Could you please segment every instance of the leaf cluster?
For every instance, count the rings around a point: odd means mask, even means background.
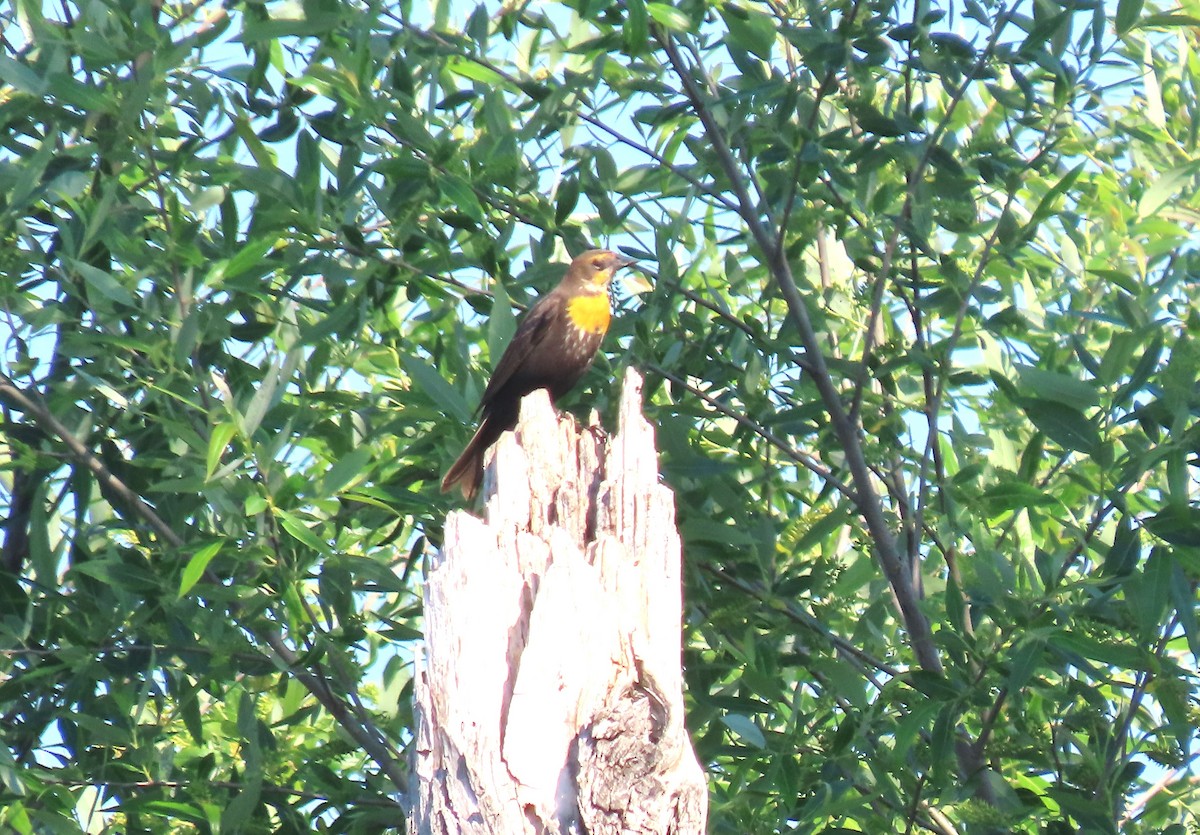
[[[568,405],[609,409],[618,368],[643,368],[666,479],[676,492],[687,565],[685,657],[692,736],[711,777],[713,832],[1181,832],[1194,821],[1200,531],[1197,489],[1197,73],[1196,10],[1143,3],[838,0],[509,3],[157,3],[16,1],[0,18],[0,307],[3,311],[0,472],[0,830],[370,832],[401,825],[413,643],[420,634],[420,570],[450,505],[436,481],[470,434],[472,411],[518,310],[553,283],[570,254],[601,243],[640,257],[658,288],[638,304],[621,296],[605,352]]]

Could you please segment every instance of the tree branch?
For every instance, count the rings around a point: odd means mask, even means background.
[[[155,510],[111,471],[98,457],[72,434],[70,430],[53,415],[36,394],[24,392],[7,374],[0,372],[0,397],[22,412],[32,416],[37,424],[61,441],[72,457],[89,469],[104,486],[127,505],[153,529],[160,539],[174,547],[182,548],[185,542],[157,514]]]
[[[31,417],[44,430],[58,438],[74,459],[91,471],[110,493],[122,501],[155,532],[162,541],[175,548],[186,548],[186,543],[157,513],[150,505],[120,479],[60,421],[53,415],[37,395],[23,391],[9,376],[0,371],[0,398]],[[273,652],[276,663],[293,676],[326,708],[342,728],[372,757],[398,790],[404,791],[407,780],[404,770],[374,723],[360,718],[353,722],[351,709],[334,694],[327,680],[312,673],[300,665],[299,658],[277,630],[271,628],[262,636]]]
[[[815,331],[787,260],[775,239],[762,222],[719,125],[707,106],[706,98],[691,76],[689,67],[684,63],[669,34],[657,29],[656,34],[705,129],[707,135],[735,194],[738,209],[783,296],[813,369],[813,378],[836,435],[841,443],[859,500],[857,505],[873,541],[876,555],[886,578],[896,594],[901,617],[909,633],[918,663],[927,671],[943,675],[943,666],[933,641],[928,621],[921,610],[915,590],[905,570],[862,450],[859,427],[850,421],[829,372]]]

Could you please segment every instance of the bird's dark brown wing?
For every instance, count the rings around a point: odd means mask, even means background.
[[[515,373],[525,365],[529,356],[544,340],[563,303],[560,294],[552,292],[535,303],[521,320],[513,337],[496,365],[479,405],[479,410],[486,412],[489,406],[510,381]]]

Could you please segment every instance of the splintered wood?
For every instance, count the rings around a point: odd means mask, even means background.
[[[416,725],[408,832],[433,835],[549,833],[601,835],[704,832],[707,808],[706,782],[684,727],[681,662],[681,551],[670,490],[659,484],[653,430],[641,415],[641,379],[632,370],[625,375],[617,435],[609,439],[596,425],[580,429],[572,418],[556,414],[543,390],[523,400],[518,428],[499,440],[485,483],[485,521],[459,510],[446,519],[444,551],[428,573],[425,591],[425,650],[417,657],[414,702]]]

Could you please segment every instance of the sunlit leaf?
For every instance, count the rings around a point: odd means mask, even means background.
[[[225,543],[221,540],[217,540],[201,548],[189,557],[182,573],[179,586],[178,595],[181,598],[187,595],[204,574],[211,560],[218,554]]]

